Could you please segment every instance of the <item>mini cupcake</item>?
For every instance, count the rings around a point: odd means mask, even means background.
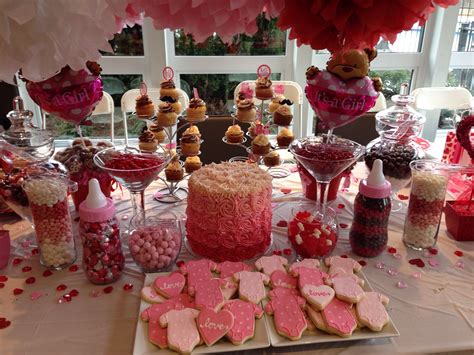
[[[197,120],[201,120],[205,118],[206,112],[206,105],[204,101],[202,99],[198,98],[194,98],[190,100],[189,105],[186,112],[187,119],[190,121]]]
[[[154,116],[155,112],[155,108],[153,103],[149,96],[145,94],[136,98],[136,104],[135,109],[137,117],[142,118],[148,118]]]
[[[265,155],[263,160],[265,165],[268,167],[272,167],[275,166],[280,165],[280,157],[279,153],[275,151],[271,151],[271,152]]]
[[[177,89],[176,88],[174,81],[171,79],[164,81],[160,83],[160,100],[165,101],[167,101],[165,97],[169,97],[177,101],[179,98],[179,93]]]
[[[272,85],[272,83],[270,79],[263,77],[259,77],[256,81],[255,95],[258,99],[262,100],[266,100],[271,99],[274,95]]]
[[[169,96],[163,96],[165,97],[160,97],[160,101],[168,103],[172,106],[175,112],[179,115],[182,111],[182,106],[179,100],[177,99],[175,99]]]
[[[186,156],[191,155],[195,155],[199,154],[200,147],[201,141],[201,136],[196,126],[192,126],[185,131],[182,136],[180,140],[181,149],[181,153]]]
[[[200,132],[197,126],[196,125],[192,125],[186,129],[183,133],[182,135],[184,136],[191,135],[198,135],[200,139],[201,135]]]
[[[73,140],[71,145],[73,146],[78,145],[84,146],[85,145],[87,147],[92,147],[93,145],[92,141],[89,138],[83,137],[84,138],[78,137]]]
[[[291,123],[293,116],[293,115],[288,105],[281,105],[273,114],[273,120],[274,124],[284,126],[289,126]]]
[[[263,133],[264,129],[264,125],[258,120],[256,121],[251,123],[248,129],[248,132],[251,138],[255,138],[259,133]]]
[[[159,143],[165,142],[164,141],[166,137],[166,134],[163,128],[158,125],[159,124],[154,123],[150,125],[149,130],[150,131],[153,133],[158,142]]]
[[[279,132],[277,136],[277,142],[279,147],[288,147],[294,139],[294,135],[293,135],[292,131],[285,127],[279,131]]]
[[[239,121],[244,122],[251,122],[255,121],[256,117],[256,111],[255,106],[252,99],[246,99],[241,101],[240,101],[238,105],[237,106],[236,116]]]
[[[174,126],[177,122],[177,115],[172,106],[168,103],[161,103],[159,106],[159,111],[157,117],[158,125],[162,127],[167,127]]]
[[[150,152],[154,152],[157,150],[158,144],[158,140],[156,139],[154,134],[150,131],[149,130],[145,130],[139,137],[139,149],[142,151]]]
[[[236,125],[229,126],[226,132],[225,133],[226,138],[228,143],[242,143],[244,138],[244,133],[239,125],[235,124]]]
[[[252,142],[252,151],[254,154],[261,155],[265,155],[269,153],[271,146],[269,141],[267,137],[263,134],[259,134]]]
[[[197,156],[190,156],[186,158],[185,163],[185,169],[186,173],[191,173],[201,168],[202,167],[202,163],[199,157]]]
[[[277,96],[273,97],[268,107],[269,112],[272,113],[276,111],[278,107],[282,106],[281,105],[281,101],[285,100],[285,97],[282,95],[275,95]]]
[[[179,181],[183,179],[184,175],[184,171],[178,159],[176,159],[169,163],[168,165],[165,169],[165,175],[167,180],[170,181]]]

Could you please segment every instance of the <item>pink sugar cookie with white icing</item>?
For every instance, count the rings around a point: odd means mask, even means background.
[[[268,293],[268,296],[271,298],[281,297],[291,295],[296,296],[300,296],[300,292],[296,289],[284,288],[279,287],[272,290]]]
[[[356,279],[350,276],[341,276],[339,277],[334,277],[327,280],[328,284],[331,284],[334,289],[337,298],[343,301],[354,304],[359,302],[364,294],[363,290],[358,284]]]
[[[336,334],[342,337],[347,337],[351,336],[353,331],[357,328],[357,322],[351,310],[351,305],[336,298],[332,298],[334,299],[322,310],[322,314],[326,324],[327,330],[331,333]]]
[[[305,301],[303,297],[286,294],[288,295],[281,295],[271,299],[265,306],[265,312],[269,315],[273,315],[276,332],[282,336],[292,340],[300,339],[303,333],[307,328],[307,324],[305,316],[302,309],[305,305]]]
[[[282,288],[297,289],[298,285],[298,279],[280,270],[276,270],[271,274],[270,279],[270,284],[272,288]]]
[[[217,266],[216,272],[220,274],[219,276],[224,279],[229,277],[233,277],[234,274],[241,271],[253,271],[254,269],[253,267],[242,262],[225,261],[220,263]]]
[[[307,258],[295,263],[294,263],[290,266],[289,271],[293,276],[298,276],[298,269],[302,267],[304,267],[310,269],[319,269],[320,264],[319,260]]]
[[[300,292],[304,286],[309,285],[318,286],[326,284],[324,281],[329,275],[324,272],[318,268],[299,267],[295,271],[296,276],[298,276],[298,284]]]
[[[203,281],[197,284],[194,289],[195,295],[194,293],[196,308],[198,309],[211,308],[209,309],[217,310],[221,308],[225,300],[223,295],[221,289],[222,280],[215,278],[214,279]]]
[[[167,312],[160,317],[160,324],[162,328],[167,328],[168,344],[169,348],[180,353],[191,353],[194,348],[202,342],[195,320],[199,313],[199,311],[191,308],[185,308],[180,310],[171,310]]]
[[[204,281],[209,280],[213,278],[212,271],[215,271],[217,267],[216,263],[208,259],[201,259],[199,260],[193,260],[189,261],[180,267],[180,272],[187,276],[187,280],[188,292],[192,292],[192,288],[198,283]]]
[[[301,290],[302,296],[306,299],[309,304],[315,308],[320,311],[322,310],[331,302],[335,295],[335,291],[330,287],[325,285],[321,285],[315,286],[316,285],[306,284]]]
[[[163,349],[168,347],[168,343],[167,330],[162,328],[160,325],[160,317],[164,314],[171,310],[177,310],[184,309],[184,305],[177,299],[173,299],[171,300],[167,300],[160,304],[154,304],[147,308],[142,312],[140,316],[143,321],[148,322],[148,338],[151,343]]]
[[[288,260],[282,256],[276,255],[270,256],[264,256],[259,259],[255,262],[255,266],[257,270],[261,271],[269,277],[274,271],[278,270],[282,271],[286,273],[286,265],[288,264]]]
[[[196,320],[199,332],[202,338],[207,346],[211,346],[227,334],[234,325],[234,315],[229,311],[224,309],[217,312],[208,308],[204,308],[198,315]]]
[[[184,306],[186,308],[192,308],[196,309],[196,305],[194,299],[188,294],[182,293],[172,300],[177,300],[181,302]]]
[[[173,298],[178,296],[183,290],[186,283],[186,279],[180,272],[175,272],[169,275],[158,276],[153,282],[153,286],[156,292],[163,296],[167,298]]]
[[[154,288],[149,286],[146,286],[142,288],[141,293],[141,298],[145,301],[151,303],[162,303],[168,299],[164,297],[157,293]]]
[[[238,289],[238,285],[233,278],[234,277],[228,277],[226,278],[220,278],[221,282],[220,287],[225,300],[229,300],[234,296]]]
[[[234,279],[239,282],[239,296],[242,300],[251,302],[255,304],[259,303],[266,297],[266,293],[264,285],[267,285],[269,282],[269,277],[263,273],[257,272],[246,271],[242,271],[234,274]]]
[[[366,292],[356,306],[356,312],[357,316],[361,323],[368,327],[373,331],[378,332],[382,330],[383,328],[390,320],[388,314],[384,305],[388,305],[389,299],[385,295],[375,292]]]
[[[228,332],[226,336],[234,345],[241,345],[254,336],[255,330],[255,318],[260,319],[263,315],[263,311],[261,307],[255,304],[237,299],[225,303],[223,308],[231,312],[234,316],[234,325]]]
[[[353,259],[349,258],[343,258],[339,256],[334,256],[325,259],[325,263],[329,268],[328,274],[332,277],[339,276],[350,275],[361,270],[362,266],[358,262]]]

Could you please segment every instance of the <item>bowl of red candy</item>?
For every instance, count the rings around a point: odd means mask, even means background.
[[[323,214],[323,206],[309,203],[304,203],[297,206],[292,209],[292,218],[288,225],[288,237],[299,258],[316,258],[320,259],[328,256],[332,253],[336,246],[338,237],[338,226],[336,213],[331,207],[326,207]]]

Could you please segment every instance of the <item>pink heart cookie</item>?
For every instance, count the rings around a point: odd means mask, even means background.
[[[171,310],[161,316],[159,321],[162,328],[167,328],[167,334],[169,347],[174,350],[181,353],[191,353],[195,346],[201,343],[200,335],[196,323],[195,319],[198,315],[200,311],[190,308],[186,308],[181,310]]]
[[[356,328],[357,327],[357,323],[351,311],[351,305],[336,298],[332,298],[334,299],[326,306],[322,312],[323,317],[325,321],[328,331],[343,337],[349,337]]]
[[[215,310],[220,309],[224,303],[225,300],[221,290],[221,285],[222,281],[219,279],[211,279],[200,283],[195,285],[195,300],[196,308],[199,309],[209,308]]]
[[[227,334],[234,324],[234,316],[230,311],[226,310],[222,310],[217,312],[208,308],[204,308],[199,314],[196,321],[197,321],[198,329],[200,334],[207,346],[211,346]]]
[[[240,299],[251,302],[257,304],[263,300],[266,296],[265,285],[269,283],[269,277],[265,274],[258,272],[242,271],[234,274],[234,279],[239,282],[239,295]]]
[[[297,289],[298,279],[293,277],[285,272],[284,272],[280,270],[276,270],[271,274],[270,279],[270,284],[272,288],[282,288]]]
[[[307,258],[295,263],[294,263],[290,266],[289,271],[293,276],[297,276],[298,274],[298,269],[302,267],[305,267],[311,269],[318,269],[320,265],[319,261],[320,260]]]
[[[255,266],[257,270],[261,271],[269,277],[275,270],[280,270],[286,273],[286,268],[285,268],[288,263],[287,259],[281,256],[277,255],[270,256],[264,256],[259,259],[255,262]]]
[[[165,297],[169,298],[173,298],[179,295],[182,291],[186,283],[185,277],[181,273],[176,272],[166,276],[159,276],[154,280],[153,286],[157,292]]]
[[[166,299],[166,298],[157,293],[153,288],[149,286],[146,286],[142,288],[141,293],[141,298],[145,301],[151,303],[162,303],[167,300]]]
[[[233,277],[234,274],[241,271],[253,271],[253,267],[242,262],[237,262],[226,261],[219,263],[217,266],[217,271],[222,279],[229,277]]]
[[[313,306],[318,310],[322,310],[331,302],[335,295],[335,291],[331,287],[323,285],[316,286],[308,284],[301,289],[301,293],[304,298]]]
[[[242,344],[254,336],[255,328],[255,318],[261,318],[263,314],[263,311],[261,307],[252,303],[243,301],[238,299],[236,300],[232,300],[226,303],[223,308],[231,312],[234,316],[234,324],[227,334],[227,338],[234,344],[238,345]]]
[[[356,313],[361,323],[368,327],[373,331],[377,332],[382,330],[385,325],[389,322],[389,317],[384,305],[388,305],[389,299],[385,295],[375,292],[368,292],[363,295],[362,299],[356,304]]]

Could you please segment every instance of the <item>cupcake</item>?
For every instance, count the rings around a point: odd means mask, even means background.
[[[184,175],[184,171],[178,159],[176,159],[169,163],[168,165],[165,169],[165,175],[167,180],[170,181],[179,181],[183,179]]]
[[[83,138],[79,137],[75,138],[74,139],[71,145],[73,146],[78,145],[82,145],[88,147],[92,147],[93,145],[92,141],[88,138],[84,137]]]
[[[273,91],[272,87],[272,83],[270,79],[263,77],[259,77],[256,81],[255,95],[258,99],[263,100],[267,100],[272,98],[274,94]]]
[[[275,112],[277,108],[281,106],[281,101],[285,100],[285,97],[282,95],[275,95],[277,96],[273,97],[268,107],[269,112],[271,113]]]
[[[205,118],[206,112],[206,105],[205,103],[202,99],[198,98],[194,98],[190,100],[188,108],[186,114],[189,121],[197,120],[201,120]]]
[[[165,102],[166,103],[161,103],[159,106],[159,111],[157,115],[157,117],[158,125],[162,127],[167,127],[174,126],[177,122],[177,115],[173,108],[170,104]]]
[[[228,143],[243,143],[244,133],[239,125],[235,124],[236,125],[229,126],[226,132],[225,133],[226,138]]]
[[[252,99],[246,99],[241,101],[240,101],[238,105],[237,106],[236,116],[239,121],[244,122],[251,122],[255,121],[256,117],[256,111],[255,106]]]
[[[179,99],[179,93],[177,89],[176,88],[174,81],[171,79],[164,81],[160,83],[160,100],[167,102],[167,97],[171,98],[176,101]]]
[[[280,157],[279,153],[275,151],[271,151],[271,152],[265,155],[263,160],[265,165],[268,167],[272,167],[275,166],[280,165]]]
[[[164,141],[166,137],[166,134],[163,128],[158,125],[159,124],[154,123],[150,125],[149,130],[149,131],[153,133],[158,142],[159,143],[165,142]]]
[[[294,139],[294,135],[293,135],[292,131],[285,127],[279,131],[279,132],[277,136],[277,142],[279,147],[288,147]]]
[[[264,129],[264,125],[258,120],[256,121],[251,123],[248,129],[248,132],[251,138],[255,138],[259,133],[263,133]]]
[[[196,126],[191,126],[184,132],[180,140],[181,150],[182,155],[195,155],[199,154],[200,147],[201,141],[201,134]]]
[[[142,118],[147,118],[152,117],[155,113],[155,109],[152,101],[147,94],[141,96],[136,99],[136,105],[135,109],[137,117]]]
[[[281,105],[273,114],[273,120],[274,124],[284,126],[289,126],[291,123],[293,116],[293,115],[288,105]]]
[[[202,167],[202,163],[199,157],[197,156],[190,156],[186,158],[185,163],[185,169],[186,173],[191,173],[196,170],[200,169]]]
[[[142,151],[150,152],[154,152],[157,150],[158,144],[158,140],[156,139],[154,134],[150,131],[149,130],[145,130],[139,137],[139,149]]]
[[[269,141],[267,137],[263,134],[258,134],[252,142],[252,151],[254,154],[261,155],[265,155],[269,153],[271,146]]]

